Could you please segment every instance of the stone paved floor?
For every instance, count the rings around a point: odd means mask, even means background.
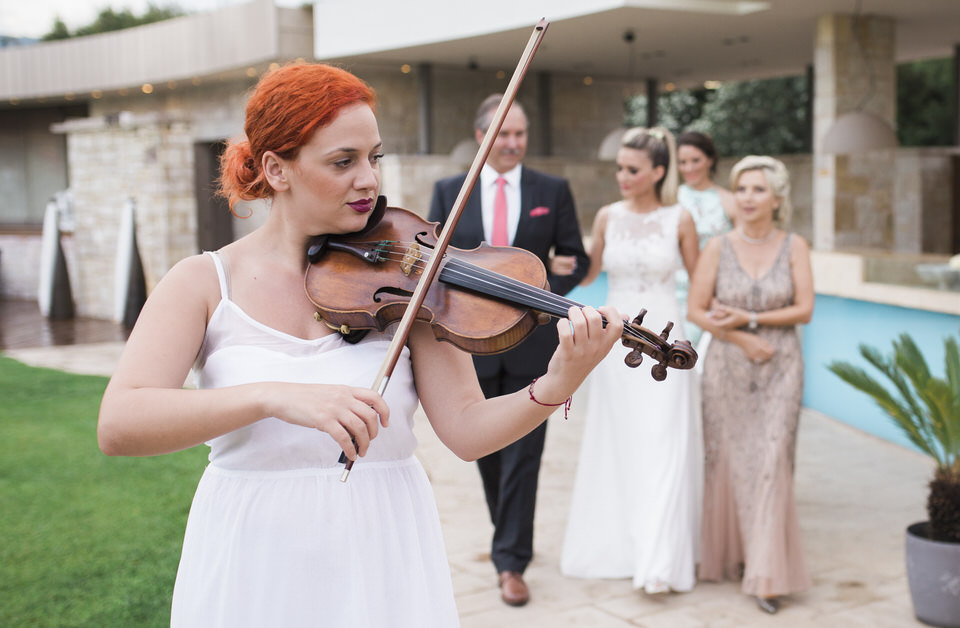
[[[595,581],[564,578],[559,571],[559,558],[583,419],[584,399],[577,397],[569,421],[555,414],[549,426],[537,508],[535,559],[526,573],[533,600],[523,608],[506,607],[499,599],[494,573],[486,555],[491,530],[475,465],[458,460],[440,444],[421,415],[418,420],[419,454],[433,483],[444,529],[457,600],[464,628],[640,627],[653,628],[802,627],[873,628],[921,626],[914,618],[905,577],[904,536],[906,525],[924,519],[924,500],[933,465],[922,455],[865,434],[812,411],[805,411],[801,421],[796,479],[799,512],[807,559],[813,575],[814,589],[786,601],[780,613],[773,617],[762,614],[734,583],[701,583],[690,593],[652,597],[633,590],[627,580]],[[118,341],[8,349],[4,353],[27,363],[87,373],[110,374],[122,346]]]

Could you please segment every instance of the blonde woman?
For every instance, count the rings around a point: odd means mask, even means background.
[[[738,225],[731,233],[712,239],[703,250],[693,278],[688,305],[689,319],[714,336],[703,361],[702,399],[705,460],[702,549],[699,577],[705,580],[742,579],[742,592],[756,597],[759,607],[767,613],[777,613],[781,596],[806,589],[811,585],[801,546],[793,488],[797,428],[803,388],[803,360],[796,326],[809,322],[813,312],[814,296],[808,246],[802,238],[781,228],[791,210],[789,174],[781,162],[771,157],[749,156],[737,163],[731,174],[731,187],[738,205]]]
[[[701,453],[696,377],[693,371],[671,372],[663,383],[652,380],[647,373],[627,368],[621,356],[614,353],[601,362],[590,381],[586,421],[561,564],[564,575],[589,578],[632,578],[633,586],[650,594],[692,590],[695,583],[694,567],[699,525]],[[675,285],[675,271],[681,264],[692,271],[698,254],[697,235],[691,215],[676,203],[677,175],[673,137],[665,128],[637,129],[627,132],[618,153],[616,178],[623,200],[601,208],[595,220],[586,284],[593,281],[603,269],[609,277],[607,303],[631,318],[643,307],[649,311],[643,324],[659,332],[669,320],[676,324],[670,338],[685,338]]]

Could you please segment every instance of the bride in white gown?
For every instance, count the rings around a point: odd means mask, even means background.
[[[699,395],[695,372],[670,370],[664,382],[653,381],[646,363],[636,370],[625,366],[621,352],[612,351],[589,377],[589,403],[560,567],[565,575],[588,578],[632,578],[634,587],[650,593],[691,590],[694,585],[699,524],[702,459]],[[660,332],[669,320],[675,323],[670,339],[685,338],[675,287],[675,272],[681,264],[692,272],[698,254],[698,238],[690,213],[675,203],[677,182],[673,138],[666,129],[632,129],[624,137],[617,159],[617,180],[623,200],[600,209],[594,224],[590,271],[583,283],[592,282],[603,269],[608,277],[608,302],[630,319],[645,307],[644,327]]]

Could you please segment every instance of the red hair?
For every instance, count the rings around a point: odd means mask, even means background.
[[[317,129],[331,123],[342,108],[361,101],[374,109],[376,97],[372,88],[359,78],[344,70],[327,65],[299,63],[281,67],[263,76],[254,90],[247,104],[245,127],[246,140],[229,142],[220,160],[221,172],[219,193],[228,199],[231,209],[241,200],[252,200],[272,197],[273,190],[266,181],[261,168],[263,154],[269,150],[286,159],[295,159],[299,151]]]

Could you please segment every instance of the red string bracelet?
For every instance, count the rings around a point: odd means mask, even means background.
[[[528,389],[529,398],[538,405],[552,407],[563,405],[564,407],[564,420],[568,419],[568,415],[572,402],[572,395],[570,396],[564,401],[557,403],[543,403],[536,399],[533,391],[535,383],[538,381],[539,377],[533,379]]]

